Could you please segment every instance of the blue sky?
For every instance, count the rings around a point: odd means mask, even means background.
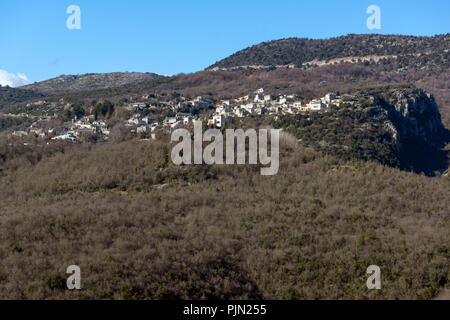
[[[223,58],[245,47],[265,41],[289,37],[325,38],[354,33],[368,33],[426,35],[450,33],[450,1],[446,0],[368,0],[280,0],[276,1],[232,0],[223,1],[215,0],[129,0],[125,1],[119,0],[0,0],[0,70],[12,75],[23,74],[31,81],[39,81],[63,74],[79,74],[92,72],[134,71],[164,74],[188,73],[198,71]],[[69,30],[66,26],[67,15],[66,8],[73,3],[81,8],[81,30]],[[366,26],[367,15],[366,8],[373,4],[381,8],[381,30],[369,30]]]

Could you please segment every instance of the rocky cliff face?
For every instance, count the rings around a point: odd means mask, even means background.
[[[433,171],[444,171],[448,166],[448,154],[442,149],[449,141],[449,135],[442,122],[438,107],[433,96],[422,89],[414,88],[396,88],[382,93],[376,100],[376,104],[382,107],[387,113],[387,117],[385,121],[385,126],[390,133],[397,149],[397,154],[401,167],[417,171],[429,173],[433,173]]]
[[[403,143],[410,140],[417,140],[435,146],[442,146],[446,138],[446,131],[442,123],[440,114],[436,103],[433,96],[421,89],[410,89],[408,90],[396,89],[389,92],[385,93],[379,102],[388,112],[390,120],[395,128],[393,135],[400,147],[403,146]]]
[[[343,95],[339,106],[329,108],[326,112],[315,112],[293,116],[284,116],[274,122],[274,126],[285,128],[297,136],[302,144],[347,160],[354,159],[377,161],[387,165],[429,174],[433,174],[437,171],[443,172],[447,167],[447,156],[443,148],[448,141],[448,132],[442,124],[440,114],[433,96],[421,89],[407,86],[400,87],[387,87],[368,89],[363,89],[353,93]]]

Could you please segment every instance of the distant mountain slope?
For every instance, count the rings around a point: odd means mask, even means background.
[[[20,88],[13,88],[5,86],[0,86],[0,109],[1,109],[3,105],[8,104],[19,103],[30,99],[34,99],[43,97],[44,95],[33,91]]]
[[[47,94],[57,94],[74,92],[91,90],[109,88],[130,84],[138,83],[143,81],[155,79],[160,77],[159,75],[152,73],[124,72],[115,72],[113,73],[105,73],[101,74],[97,73],[92,73],[80,75],[62,75],[58,77],[40,82],[35,83],[21,87],[21,88]]]
[[[381,35],[371,34],[361,35],[351,34],[335,38],[317,40],[302,38],[290,38],[261,43],[240,51],[212,65],[206,69],[221,68],[231,68],[241,66],[268,66],[291,65],[300,66],[306,62],[327,60],[346,57],[389,56],[400,58],[402,65],[418,67],[429,66],[437,66],[443,68],[450,68],[449,60],[450,34],[427,37],[423,37],[392,35]]]

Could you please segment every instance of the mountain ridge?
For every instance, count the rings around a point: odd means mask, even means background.
[[[78,75],[61,75],[57,77],[19,87],[21,89],[30,90],[44,94],[57,94],[100,89],[117,87],[129,84],[133,84],[162,77],[156,73],[126,72],[112,72],[110,73],[89,73]]]
[[[243,49],[221,60],[206,68],[206,70],[212,70],[216,68],[226,68],[255,65],[268,66],[282,66],[293,65],[297,67],[302,67],[304,63],[316,60],[326,60],[338,58],[351,57],[396,55],[402,57],[404,64],[420,64],[430,66],[436,66],[449,67],[448,52],[450,45],[450,35],[446,34],[431,36],[413,36],[370,34],[348,34],[348,35],[325,39],[293,38],[287,38],[263,42]]]

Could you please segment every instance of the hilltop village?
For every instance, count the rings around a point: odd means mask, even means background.
[[[188,99],[182,96],[170,99],[153,94],[141,96],[142,98],[122,106],[126,116],[120,123],[132,133],[149,136],[154,139],[158,130],[169,131],[177,127],[186,126],[197,120],[203,121],[210,127],[220,128],[233,124],[233,119],[260,116],[303,113],[312,111],[318,112],[322,111],[326,112],[331,105],[338,106],[344,101],[348,103],[356,102],[358,97],[350,95],[340,96],[334,93],[329,93],[322,97],[314,99],[306,103],[298,95],[274,95],[266,93],[262,87],[244,96],[228,100],[222,100],[216,103],[200,96],[193,99]],[[88,135],[95,136],[101,140],[108,140],[110,133],[107,117],[114,112],[114,107],[110,102],[100,105],[100,112],[92,111],[87,116],[84,109],[77,107],[50,105],[46,110],[61,111],[52,115],[40,116],[32,116],[27,114],[9,115],[16,117],[26,117],[30,119],[31,123],[28,128],[11,132],[12,136],[24,136],[33,135],[37,137],[52,140],[79,141],[81,137]],[[61,118],[60,114],[62,110],[73,117],[57,126],[51,126],[52,121]],[[42,100],[33,104],[39,106],[46,106],[46,102]]]

